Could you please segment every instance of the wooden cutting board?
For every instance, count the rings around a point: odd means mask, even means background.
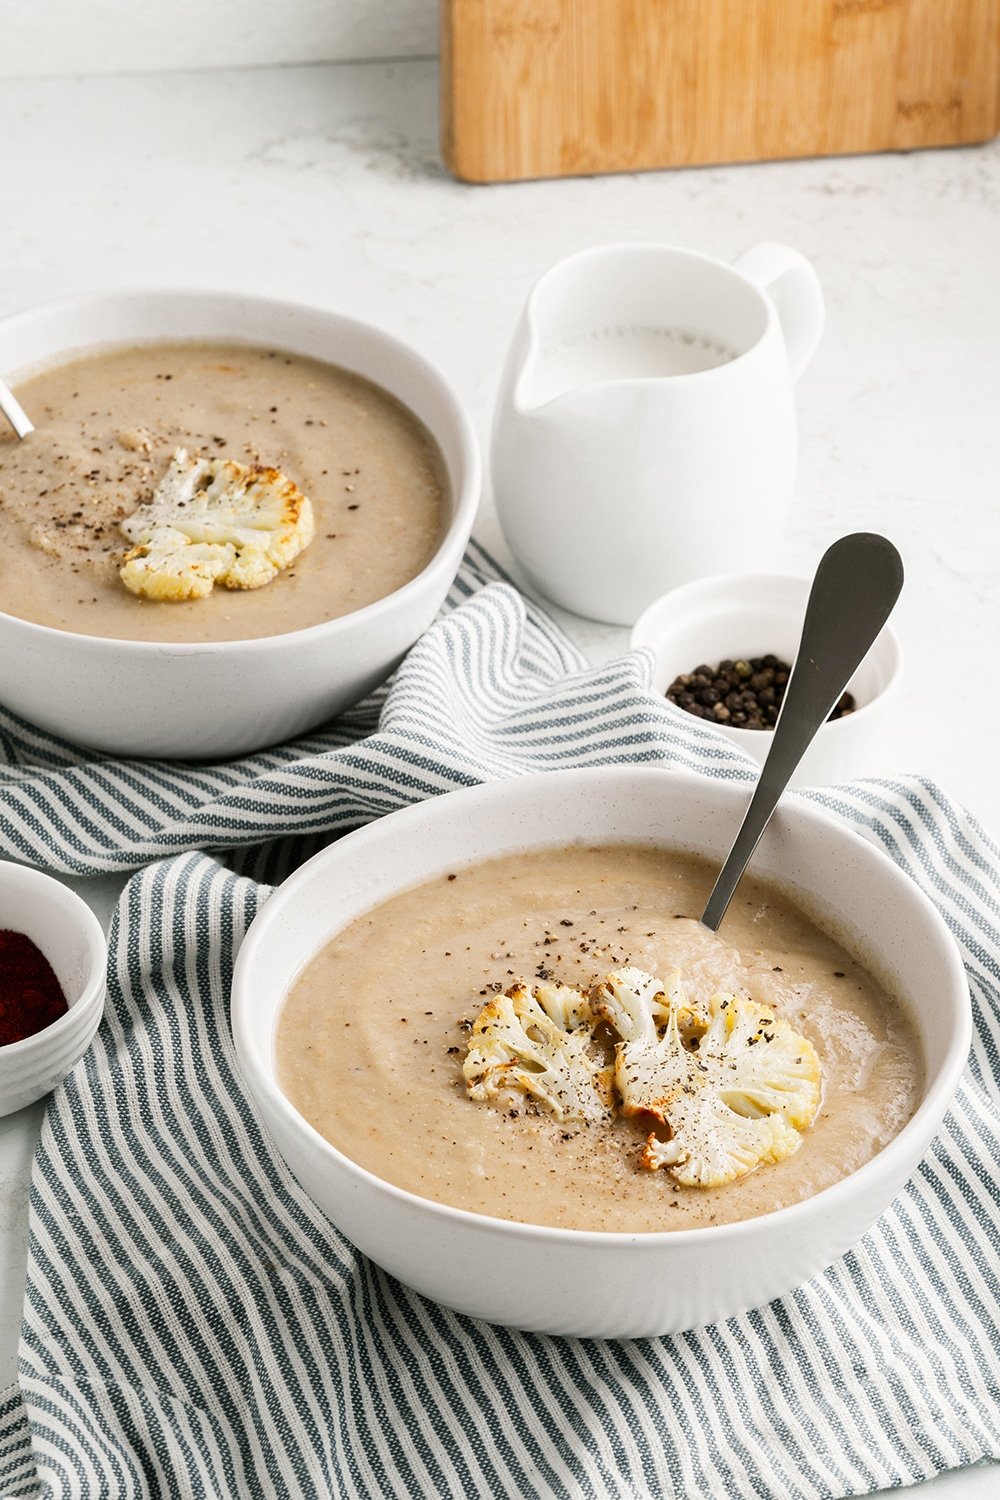
[[[1000,132],[1000,0],[442,0],[442,130],[445,164],[461,179],[478,182],[946,145],[986,140]]]

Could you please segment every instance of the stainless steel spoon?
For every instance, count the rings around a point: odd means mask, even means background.
[[[899,554],[890,542],[877,534],[859,533],[843,537],[831,546],[820,560],[808,600],[801,640],[760,777],[741,826],[712,891],[701,920],[712,931],[717,930],[740,879],[779,800],[812,739],[828,717],[889,616],[903,585],[903,567]]]
[[[34,430],[34,426],[10,389],[4,382],[0,379],[0,410],[7,419],[19,439],[23,439]]]

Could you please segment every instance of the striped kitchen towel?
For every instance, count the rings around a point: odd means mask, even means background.
[[[239,1082],[228,1025],[228,983],[239,940],[275,881],[321,837],[448,787],[529,769],[628,760],[683,764],[715,776],[752,776],[735,751],[648,692],[649,659],[638,655],[589,671],[555,628],[504,584],[491,583],[437,623],[406,661],[365,738],[341,725],[290,748],[219,770],[98,762],[8,723],[4,836],[54,868],[121,869],[160,856],[127,884],[112,925],[108,1012],[93,1049],[52,1097],[33,1169],[27,1289],[17,1385],[0,1401],[0,1490],[5,1497],[200,1497],[211,1500],[557,1497],[561,1500],[826,1500],[909,1483],[951,1467],[1000,1456],[1000,886],[998,853],[975,823],[924,781],[870,781],[813,795],[883,847],[929,892],[953,930],[966,962],[976,1012],[973,1056],[952,1110],[925,1161],[888,1212],[851,1253],[792,1296],[714,1327],[666,1339],[610,1342],[525,1335],[460,1317],[417,1296],[354,1252],[277,1162]],[[191,846],[231,847],[228,866]]]
[[[589,672],[585,658],[541,611],[524,602],[484,550],[473,542],[448,597],[445,615],[411,652],[390,688],[382,688],[350,712],[306,737],[234,761],[208,764],[123,760],[72,747],[0,708],[0,854],[55,872],[85,875],[137,869],[169,853],[252,846],[281,835],[312,836],[339,833],[415,800],[486,779],[565,765],[664,759],[703,767],[712,774],[751,776],[747,763],[727,752],[717,735],[704,729],[677,733],[681,713],[647,695],[649,658],[635,655],[602,672]]]

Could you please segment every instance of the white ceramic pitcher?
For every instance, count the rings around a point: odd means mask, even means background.
[[[494,422],[492,472],[498,514],[510,547],[534,583],[555,602],[590,618],[628,625],[665,590],[707,574],[758,568],[772,561],[793,491],[797,456],[793,385],[816,349],[825,317],[816,271],[800,253],[778,244],[760,243],[730,265],[686,249],[634,242],[581,251],[554,266],[541,278],[528,299],[507,361]]]

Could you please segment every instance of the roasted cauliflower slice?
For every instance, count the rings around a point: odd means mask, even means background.
[[[473,1101],[484,1102],[514,1091],[532,1097],[560,1119],[604,1120],[612,1113],[613,1067],[602,1061],[594,1045],[595,1017],[587,996],[570,986],[542,983],[529,987],[519,981],[487,1003],[472,1026],[463,1070],[468,1094]]]
[[[763,1164],[789,1157],[801,1145],[803,1131],[814,1119],[820,1100],[820,1064],[813,1045],[767,1007],[733,995],[716,994],[709,1003],[707,1016],[686,1004],[679,975],[675,973],[664,983],[632,966],[612,973],[594,989],[594,1010],[616,1030],[621,1040],[616,1050],[615,1079],[624,1114],[649,1118],[668,1133],[664,1140],[653,1129],[639,1161],[649,1171],[665,1167],[678,1184],[709,1188],[727,1184]]]
[[[121,522],[121,530],[135,545],[126,555],[120,571],[121,580],[133,594],[159,601],[189,600],[209,595],[216,581],[229,589],[255,589],[268,583],[311,542],[315,530],[311,502],[277,469],[245,465],[229,459],[191,456],[183,449],[176,449],[166,473],[151,498]]]

